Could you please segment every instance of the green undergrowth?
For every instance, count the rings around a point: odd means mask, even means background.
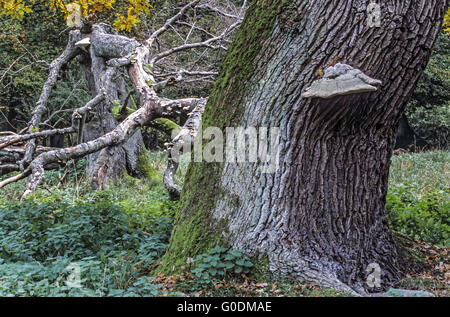
[[[175,135],[179,132],[180,128],[180,126],[171,120],[166,118],[157,118],[152,121],[152,123],[156,125],[166,133],[171,135]]]
[[[72,204],[60,203],[41,203],[27,202],[7,204],[3,203],[0,210],[0,296],[112,296],[116,295],[127,296],[153,296],[159,293],[157,286],[149,284],[147,274],[164,252],[167,245],[172,225],[171,217],[154,214],[151,209],[141,213],[134,213],[106,199],[97,198],[88,202]],[[74,279],[70,277],[71,267],[78,267],[80,273],[79,288],[66,284]],[[144,282],[145,288],[136,287]]]
[[[84,161],[78,161],[62,183],[57,185],[64,171],[50,171],[46,173],[46,187],[41,187],[22,202],[18,199],[23,190],[26,180],[13,184],[1,190],[0,203],[0,296],[349,296],[347,294],[319,287],[313,283],[297,283],[278,281],[270,277],[267,271],[268,261],[248,258],[242,250],[231,250],[220,244],[219,240],[212,239],[208,230],[200,232],[195,243],[200,244],[208,240],[208,245],[202,244],[197,256],[179,256],[179,270],[164,265],[163,257],[166,253],[175,219],[180,212],[180,203],[170,201],[162,182],[153,182],[149,177],[133,178],[128,176],[109,185],[103,191],[93,191],[80,171],[84,166]],[[415,241],[423,241],[439,245],[448,245],[449,207],[449,153],[441,151],[393,156],[387,200],[388,217],[392,229]],[[146,152],[146,160],[151,162],[151,168],[161,175],[165,166],[166,155],[161,152]],[[178,179],[181,184],[188,163],[183,158]],[[416,277],[416,285],[429,285]],[[77,268],[80,274],[79,285],[75,282]],[[190,226],[181,227],[187,230],[199,225],[193,222]],[[435,289],[438,282],[432,282]]]
[[[58,184],[64,170],[46,172],[46,186],[41,187],[23,201],[18,200],[25,186],[25,180],[3,189],[0,198],[0,296],[141,296],[176,295],[161,291],[160,286],[151,283],[153,279],[149,273],[157,265],[167,246],[172,229],[174,216],[178,206],[178,202],[171,202],[161,181],[157,182],[147,176],[137,179],[128,176],[109,185],[102,191],[93,191],[79,170],[73,169],[68,175],[64,183]],[[80,282],[74,284],[74,268],[80,271]],[[77,162],[78,167],[84,167],[84,162]],[[149,166],[156,171],[157,166]]]
[[[147,178],[151,185],[159,184],[163,182],[163,177],[161,173],[153,166],[151,158],[149,152],[145,149],[144,145],[141,150],[139,155],[137,164],[136,169],[140,175]]]
[[[445,246],[450,246],[450,153],[445,151],[429,151],[431,152],[406,154],[393,158],[390,174],[389,187],[386,202],[386,206],[391,229],[406,235],[415,240]]]

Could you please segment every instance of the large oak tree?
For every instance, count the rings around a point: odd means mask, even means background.
[[[367,7],[374,1],[364,0],[333,1],[329,0],[260,0],[252,3],[223,63],[218,80],[209,98],[203,118],[203,129],[213,126],[221,128],[243,126],[280,127],[279,166],[275,173],[260,173],[261,163],[191,163],[182,192],[182,205],[163,264],[163,270],[168,273],[179,270],[187,260],[217,244],[241,249],[267,263],[271,272],[281,278],[315,281],[321,285],[362,293],[367,289],[375,292],[366,282],[371,267],[381,267],[381,288],[390,285],[400,277],[402,270],[397,249],[387,223],[385,205],[389,169],[398,123],[410,94],[425,67],[442,24],[446,4],[444,0],[380,1],[381,18],[379,27]],[[330,80],[339,85],[341,92],[331,91]],[[373,86],[368,90],[355,87],[359,84]]]

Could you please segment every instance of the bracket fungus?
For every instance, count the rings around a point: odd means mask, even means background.
[[[381,81],[368,76],[358,69],[356,69],[349,65],[337,63],[335,66],[329,67],[325,70],[323,78],[320,79],[313,82],[310,87],[306,88],[302,96],[308,98],[323,98],[327,99],[335,96],[377,91],[377,85],[381,85]]]
[[[83,48],[87,47],[91,44],[90,39],[91,38],[87,37],[75,43],[75,46],[78,47]]]

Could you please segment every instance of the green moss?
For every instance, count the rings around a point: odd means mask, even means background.
[[[131,176],[127,173],[126,169],[123,169],[122,172],[122,178],[119,180],[121,181],[129,187],[132,188],[136,186],[138,181],[139,180]]]
[[[259,1],[250,6],[243,22],[235,37],[221,66],[220,74],[214,88],[209,97],[203,118],[203,128],[210,126],[224,127],[233,126],[233,123],[238,123],[243,113],[242,101],[245,96],[246,86],[249,80],[253,77],[255,69],[255,61],[262,48],[264,43],[271,33],[277,16],[282,10],[286,0],[274,0],[270,1]]]
[[[169,134],[170,135],[173,130],[175,130],[179,131],[180,127],[180,126],[171,120],[166,118],[157,118],[152,121],[156,126],[164,131],[164,132]]]
[[[136,171],[147,178],[150,182],[150,183],[155,185],[157,184],[161,184],[163,181],[163,176],[152,166],[149,153],[148,152],[145,148],[144,145],[141,149],[140,153],[136,167]]]
[[[135,110],[128,107],[124,107],[121,105],[115,105],[111,110],[112,113],[115,119],[120,122],[121,121],[134,112],[135,112]]]
[[[181,197],[181,208],[177,216],[169,247],[158,270],[167,274],[179,273],[182,266],[186,265],[186,257],[194,257],[209,250],[217,244],[226,247],[227,241],[223,238],[227,228],[227,219],[219,220],[213,218],[211,212],[214,208],[218,199],[229,194],[219,185],[224,163],[213,163],[202,162],[189,164]],[[247,84],[254,74],[255,68],[255,61],[262,48],[263,44],[270,35],[274,25],[276,17],[281,11],[286,0],[254,1],[248,10],[242,26],[238,30],[222,64],[219,77],[210,95],[203,117],[203,129],[211,126],[222,127],[233,126],[239,123],[244,110],[242,101],[245,96]],[[238,205],[240,201],[232,198],[232,205]]]
[[[162,260],[162,264],[157,270],[167,274],[180,273],[182,266],[186,265],[186,261],[189,256],[193,258],[217,245],[226,246],[222,239],[222,233],[226,231],[227,220],[219,220],[212,219],[211,211],[220,195],[221,189],[219,185],[211,183],[209,187],[199,187],[194,190],[186,190],[186,186],[183,187],[180,210],[177,214],[174,229],[171,236],[169,248]],[[207,181],[208,176],[217,177],[222,168],[218,164],[210,163],[199,163],[197,164],[190,164],[188,168],[185,184],[201,184]],[[209,169],[209,174],[205,172]],[[188,205],[192,204],[192,208]]]

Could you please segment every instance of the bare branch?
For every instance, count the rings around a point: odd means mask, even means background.
[[[238,20],[226,29],[219,35],[211,38],[202,42],[190,43],[181,45],[170,49],[160,53],[153,56],[150,61],[150,65],[154,65],[156,61],[175,53],[186,50],[196,48],[205,47],[215,49],[221,48],[226,50],[226,47],[220,45],[216,46],[212,45],[212,44],[221,40],[232,31],[241,24],[242,20]]]
[[[206,3],[198,6],[196,6],[200,9],[208,9],[208,10],[216,12],[225,17],[235,19],[239,18],[239,16],[237,15],[231,14],[224,11],[216,7],[211,6],[211,4],[207,3]]]
[[[45,125],[49,125],[49,124],[53,118],[55,116],[61,113],[72,111],[74,110],[70,109],[64,109],[64,107],[73,95],[78,86],[81,84],[82,80],[83,79],[79,79],[74,85],[74,86],[71,91],[67,97],[61,105],[58,110],[52,112],[49,116],[42,124]]]
[[[194,76],[217,76],[219,72],[215,71],[189,71],[184,69],[180,69],[178,72],[174,72],[159,74],[155,74],[154,76],[155,78],[168,77],[172,77],[181,75]]]
[[[25,53],[23,54],[13,61],[9,66],[3,73],[3,74],[0,78],[0,82],[2,82],[4,78],[7,74],[17,62],[19,62],[21,58],[25,56],[26,55]]]
[[[191,8],[197,5],[200,1],[201,0],[194,0],[186,5],[175,15],[166,21],[164,25],[156,31],[147,39],[146,44],[148,48],[150,48],[156,38],[160,36],[167,31],[172,24],[179,19]]]
[[[26,177],[30,174],[30,170],[28,169],[23,172],[19,174],[6,179],[0,182],[0,189],[9,184],[20,180],[25,178]]]
[[[18,135],[8,136],[0,138],[0,150],[14,144],[32,139],[43,137],[48,137],[54,135],[61,134],[65,134],[75,132],[78,125],[80,118],[93,108],[96,105],[106,98],[103,94],[99,94],[94,98],[89,101],[86,105],[75,110],[72,116],[72,125],[71,127],[56,129],[34,132],[22,135]]]
[[[188,119],[177,135],[168,146],[168,163],[164,175],[164,183],[172,200],[176,200],[179,198],[181,189],[180,186],[175,183],[174,176],[178,168],[179,162],[180,150],[186,142],[192,144],[200,126],[203,111],[204,111],[207,99],[202,99],[197,102],[195,107]]]
[[[23,135],[16,135],[12,137],[8,137],[2,138],[0,140],[0,149],[2,149],[17,143],[20,143],[32,139],[44,137],[48,137],[54,135],[71,133],[76,131],[71,127],[67,127],[69,128],[64,128],[48,130],[41,131],[27,134]]]
[[[155,78],[163,78],[168,77],[161,81],[157,82],[153,87],[158,91],[163,88],[183,82],[186,83],[201,81],[214,80],[218,73],[214,71],[188,71],[181,68],[178,72],[174,72],[162,74],[155,74]],[[184,76],[192,77],[196,76],[196,78],[191,78],[189,79]]]
[[[197,30],[211,37],[214,37],[214,35],[203,28],[197,26],[193,24],[190,24],[184,21],[177,21],[176,23],[180,25],[182,25],[190,28],[194,30]]]
[[[44,85],[40,96],[33,111],[33,114],[29,124],[28,130],[31,134],[34,128],[38,126],[41,120],[42,115],[46,109],[46,107],[51,91],[56,83],[58,74],[62,66],[66,64],[80,52],[75,45],[80,36],[80,32],[77,30],[70,31],[68,44],[63,53],[50,64],[48,77]],[[26,152],[24,157],[20,164],[22,170],[24,165],[31,161],[36,145],[34,139],[31,139],[26,146]]]
[[[11,163],[13,164],[8,163],[6,164],[1,164],[0,167],[0,176],[7,174],[14,171],[18,171],[19,169],[19,165],[17,164]]]

